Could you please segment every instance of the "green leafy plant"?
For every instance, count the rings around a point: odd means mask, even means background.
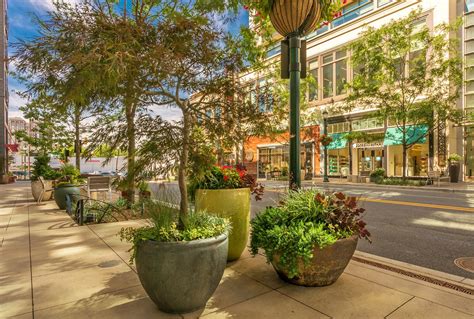
[[[377,184],[386,185],[391,185],[410,186],[423,186],[426,184],[425,180],[413,180],[405,179],[397,177],[389,177],[387,178],[379,178],[375,180],[376,185]]]
[[[449,155],[448,160],[450,162],[457,162],[461,161],[462,158],[463,157],[455,153],[453,153]]]
[[[67,184],[72,184],[77,185],[82,184],[83,180],[80,176],[80,172],[75,166],[71,164],[66,163],[61,166],[61,167],[59,171],[60,176],[58,182],[56,186],[59,187],[62,185]]]
[[[191,241],[215,237],[230,231],[230,224],[228,220],[201,212],[190,211],[183,229],[178,229],[179,217],[179,209],[175,206],[167,202],[147,201],[145,204],[145,209],[150,218],[150,225],[145,227],[135,228],[130,227],[121,229],[119,235],[122,241],[126,241],[133,244],[131,249],[132,253],[130,263],[132,263],[136,255],[136,251],[141,242],[148,241],[168,242]]]
[[[253,256],[258,253],[259,248],[264,249],[268,261],[272,262],[276,253],[280,256],[279,263],[289,271],[290,279],[298,275],[297,266],[300,258],[308,265],[313,256],[313,251],[315,247],[323,248],[333,244],[338,240],[356,235],[369,240],[370,234],[365,227],[365,222],[360,218],[365,209],[357,207],[357,201],[355,197],[349,197],[341,193],[334,193],[324,194],[316,190],[289,191],[279,207],[268,207],[251,221],[252,228],[250,249]]]
[[[60,177],[60,173],[52,169],[49,164],[50,160],[49,156],[45,155],[40,155],[35,158],[33,165],[31,179],[33,181],[37,181],[40,176],[44,178],[46,180],[54,180]]]
[[[257,200],[260,200],[263,195],[264,187],[256,182],[255,178],[248,174],[245,170],[238,167],[226,166],[221,167],[217,166],[213,166],[211,169],[204,173],[202,177],[193,176],[190,178],[189,189],[189,193],[192,199],[194,198],[197,189],[226,189],[249,188]]]

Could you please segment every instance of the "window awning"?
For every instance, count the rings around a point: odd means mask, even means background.
[[[406,134],[407,144],[421,144],[426,143],[426,136],[429,130],[428,126],[424,125],[413,125],[409,126],[406,126]],[[398,145],[402,145],[403,137],[403,133],[401,128],[395,127],[391,127],[386,130],[384,142],[384,146]]]
[[[332,134],[329,134],[329,136],[333,139],[331,143],[329,144],[327,149],[330,150],[341,149],[346,148],[347,144],[347,140],[345,137],[345,133],[336,133]]]

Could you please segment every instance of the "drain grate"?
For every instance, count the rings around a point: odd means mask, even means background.
[[[401,274],[409,277],[414,278],[433,284],[440,286],[470,295],[474,295],[474,289],[470,289],[462,286],[445,281],[437,279],[424,275],[419,274],[387,265],[357,257],[352,257],[352,260],[365,264],[367,264],[379,268],[387,270]]]
[[[474,273],[474,257],[461,257],[454,260],[455,265],[464,270],[469,272]]]

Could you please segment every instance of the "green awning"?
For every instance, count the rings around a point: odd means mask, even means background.
[[[410,126],[406,126],[406,134],[407,144],[422,144],[426,142],[426,136],[429,130],[428,126],[424,125],[414,125]],[[384,146],[397,145],[402,145],[403,135],[402,129],[397,127],[391,127],[386,130],[384,142]]]
[[[329,136],[333,139],[331,143],[328,146],[328,150],[342,149],[347,147],[347,140],[345,137],[345,133],[335,133],[333,134],[329,134]]]

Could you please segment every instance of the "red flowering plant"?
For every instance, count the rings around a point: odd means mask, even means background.
[[[333,140],[334,139],[330,136],[324,134],[322,135],[321,135],[319,140],[320,140],[321,145],[325,146],[329,146]]]
[[[264,189],[263,185],[259,184],[254,177],[249,174],[243,167],[239,166],[235,167],[231,166],[214,166],[200,178],[190,178],[189,191],[192,198],[194,198],[197,189],[227,189],[250,188],[252,195],[254,195],[256,200],[261,200]]]

